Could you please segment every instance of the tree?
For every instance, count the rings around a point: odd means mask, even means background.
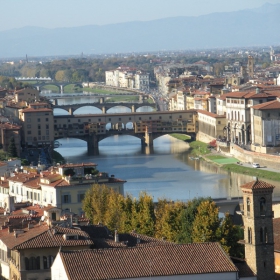
[[[243,258],[244,256],[244,246],[238,243],[239,240],[243,239],[243,230],[238,226],[233,224],[232,219],[229,213],[226,213],[218,231],[218,234],[219,240],[223,248],[230,256]]]
[[[195,217],[193,224],[192,237],[193,242],[212,242],[219,241],[217,235],[218,237],[218,231],[220,224],[221,221],[218,215],[219,210],[215,203],[210,201],[203,201],[198,207],[196,216]]]
[[[182,230],[179,233],[177,237],[177,242],[180,243],[192,243],[193,241],[193,236],[192,232],[193,228],[193,223],[196,217],[198,210],[199,205],[204,201],[212,201],[212,199],[210,198],[204,198],[200,197],[202,198],[195,198],[187,203],[187,206],[185,207],[181,213],[180,218],[182,226]]]
[[[14,137],[13,136],[10,140],[10,142],[8,148],[8,155],[11,157],[15,157],[19,156],[17,154],[17,148],[16,146]]]
[[[104,223],[106,210],[108,203],[109,188],[104,185],[95,184],[86,192],[85,197],[83,203],[83,209],[85,213],[86,217],[90,219],[93,224],[95,224],[100,223],[98,222]]]

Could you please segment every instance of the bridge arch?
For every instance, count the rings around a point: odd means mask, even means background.
[[[73,110],[71,110],[71,113],[74,115],[92,114],[101,114],[102,112],[102,110],[100,108],[93,105],[86,105],[82,106]]]

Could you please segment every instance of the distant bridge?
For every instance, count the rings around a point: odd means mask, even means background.
[[[98,154],[98,143],[105,138],[115,135],[130,135],[141,139],[141,146],[153,146],[153,140],[161,136],[171,133],[183,133],[188,135],[195,139],[198,126],[197,125],[197,114],[195,110],[182,111],[144,112],[119,113],[115,114],[97,114],[77,115],[55,116],[54,119],[54,136],[56,140],[64,137],[75,138],[87,141],[88,153],[89,155]],[[130,123],[133,127],[132,129],[128,129]]]
[[[147,106],[154,108],[156,108],[156,104],[155,103],[141,102],[113,102],[109,103],[97,102],[99,103],[94,102],[90,102],[88,103],[83,103],[67,105],[53,105],[52,108],[55,109],[63,109],[67,111],[71,116],[78,109],[87,106],[95,107],[99,109],[105,114],[110,109],[117,106],[121,106],[129,108],[131,112],[135,112],[138,108],[142,107]]]

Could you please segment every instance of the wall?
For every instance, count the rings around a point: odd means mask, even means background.
[[[231,143],[230,146],[230,154],[236,158],[243,162],[251,162],[249,163],[255,162],[259,163],[261,166],[265,166],[276,169],[280,169],[280,156],[276,155],[264,154],[261,153],[248,151],[243,149],[236,145]]]

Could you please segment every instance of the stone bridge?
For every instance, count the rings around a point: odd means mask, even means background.
[[[54,116],[54,134],[55,140],[66,137],[73,138],[77,138],[87,142],[88,152],[89,155],[98,154],[98,143],[105,138],[115,135],[130,135],[139,138],[143,147],[148,146],[153,146],[153,140],[161,136],[171,133],[181,133],[189,135],[194,139],[196,138],[197,128],[197,114],[195,110],[182,111],[144,112],[119,113],[115,114],[74,115],[60,116]]]
[[[41,88],[44,86],[49,85],[53,85],[58,87],[60,93],[63,93],[64,91],[64,87],[68,85],[72,85],[70,84],[76,85],[80,87],[81,87],[81,91],[82,89],[82,85],[81,83],[65,82],[47,81],[46,82],[42,81],[43,82],[39,82],[31,85],[34,87],[39,91],[41,91]]]
[[[86,106],[90,106],[95,107],[101,110],[103,114],[107,113],[108,110],[112,108],[117,106],[121,106],[129,108],[132,112],[136,112],[137,109],[144,106],[148,106],[156,109],[156,105],[155,103],[141,102],[111,102],[106,103],[100,102],[91,102],[89,103],[83,103],[67,105],[53,105],[52,108],[55,109],[63,109],[67,111],[71,116],[78,109]]]

